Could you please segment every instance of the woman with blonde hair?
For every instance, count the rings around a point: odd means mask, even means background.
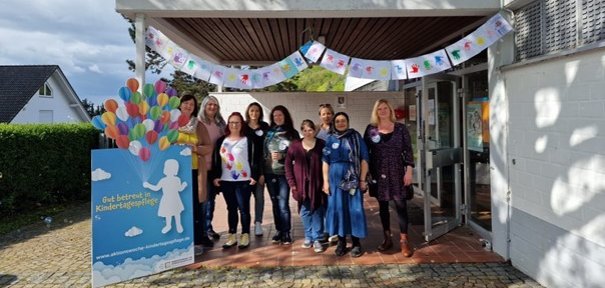
[[[212,145],[214,145],[219,138],[224,135],[226,124],[224,119],[220,112],[220,107],[218,99],[213,96],[206,96],[202,101],[198,118],[199,122],[204,125],[209,134]],[[207,234],[214,239],[218,239],[221,237],[213,229],[212,223],[215,206],[215,199],[218,192],[213,185],[208,185],[208,196],[205,207],[206,221]],[[211,154],[205,155],[207,168],[209,171],[213,165]]]
[[[371,178],[370,195],[377,198],[379,205],[379,213],[383,229],[384,240],[378,247],[378,251],[386,251],[392,247],[389,212],[389,200],[394,202],[399,221],[400,235],[400,245],[403,256],[411,257],[413,253],[409,245],[408,234],[408,219],[406,197],[406,186],[412,185],[412,170],[414,166],[414,162],[410,135],[405,125],[396,122],[394,109],[386,99],[380,99],[375,102],[372,112],[370,123],[365,130],[364,137],[370,156],[369,170]]]

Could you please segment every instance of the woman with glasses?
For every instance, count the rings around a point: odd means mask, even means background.
[[[405,125],[395,121],[394,109],[387,100],[380,99],[375,102],[372,112],[370,123],[367,127],[364,136],[371,156],[370,167],[370,172],[373,184],[371,195],[377,198],[379,205],[379,213],[383,229],[384,240],[378,247],[378,251],[386,251],[393,246],[391,237],[389,210],[389,202],[393,202],[399,219],[400,237],[400,245],[403,256],[411,257],[413,253],[409,245],[408,236],[408,218],[406,200],[406,186],[412,185],[412,173],[414,162],[410,135]]]
[[[251,192],[258,178],[258,172],[255,154],[254,140],[245,134],[246,127],[243,116],[237,112],[233,112],[228,119],[228,125],[225,131],[225,135],[218,139],[216,143],[213,155],[213,162],[212,177],[214,186],[220,189],[226,201],[228,213],[228,234],[227,239],[223,246],[224,250],[230,248],[239,243],[238,248],[247,248],[250,242],[249,238],[250,228],[250,202]],[[238,219],[238,210],[239,210],[242,228],[239,241],[236,238]]]
[[[216,143],[217,139],[224,135],[226,124],[223,117],[220,112],[220,106],[217,98],[213,96],[207,96],[202,100],[201,107],[201,112],[198,117],[200,123],[204,125],[210,137],[210,140],[213,145]],[[212,222],[214,213],[216,194],[221,191],[215,189],[209,182],[208,189],[208,198],[204,207],[204,211],[201,212],[206,214],[206,227],[208,236],[216,240],[220,238],[219,234],[213,230]],[[208,154],[206,157],[206,163],[208,171],[213,166],[212,155]]]
[[[270,115],[270,119],[271,125],[264,140],[264,151],[263,155],[264,161],[264,174],[267,187],[272,203],[272,207],[276,232],[272,239],[272,243],[289,245],[292,241],[291,234],[291,215],[289,206],[290,190],[285,174],[285,159],[287,151],[292,141],[299,138],[298,132],[294,129],[292,119],[289,112],[286,107],[279,105],[273,108]]]
[[[352,242],[351,257],[360,257],[363,253],[360,242],[360,238],[365,238],[367,234],[367,227],[363,203],[363,193],[367,190],[366,175],[368,171],[368,152],[362,137],[356,130],[349,128],[349,117],[344,111],[335,114],[330,134],[323,152],[323,164],[322,169],[324,182],[323,191],[329,195],[326,217],[326,225],[330,235],[338,235],[338,243],[335,252],[338,257],[347,253],[346,242],[346,236],[351,234]]]
[[[294,141],[290,146],[287,153],[285,163],[286,177],[292,193],[292,197],[298,202],[299,213],[303,222],[305,239],[302,245],[303,248],[309,248],[313,247],[316,253],[323,252],[325,249],[321,242],[324,236],[324,215],[325,205],[327,201],[324,193],[322,193],[323,177],[321,169],[322,165],[322,153],[325,142],[315,137],[316,131],[315,124],[309,119],[303,121],[300,128],[303,135],[302,139]]]
[[[263,121],[264,117],[262,106],[257,102],[253,102],[247,107],[245,115],[246,119],[246,123],[249,129],[246,129],[248,135],[254,139],[257,155],[257,159],[261,159],[263,154],[263,149],[261,149],[266,133],[269,128],[269,124]],[[262,169],[263,167],[261,164],[259,178],[254,188],[253,193],[255,200],[255,227],[254,231],[256,236],[263,236],[263,230],[262,226],[264,207],[264,194],[265,180]]]

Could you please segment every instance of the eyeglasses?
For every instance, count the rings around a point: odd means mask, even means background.
[[[242,123],[240,122],[228,122],[228,124],[233,125],[238,125]]]

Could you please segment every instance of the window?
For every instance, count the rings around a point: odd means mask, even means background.
[[[39,95],[41,96],[52,97],[52,91],[49,86],[48,83],[45,83],[39,90]]]

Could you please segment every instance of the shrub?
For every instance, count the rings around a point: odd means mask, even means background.
[[[90,170],[91,165],[90,150],[97,147],[99,132],[90,124],[0,124],[0,215],[10,215],[26,209],[46,204],[51,204],[69,200],[84,199],[90,196]]]

